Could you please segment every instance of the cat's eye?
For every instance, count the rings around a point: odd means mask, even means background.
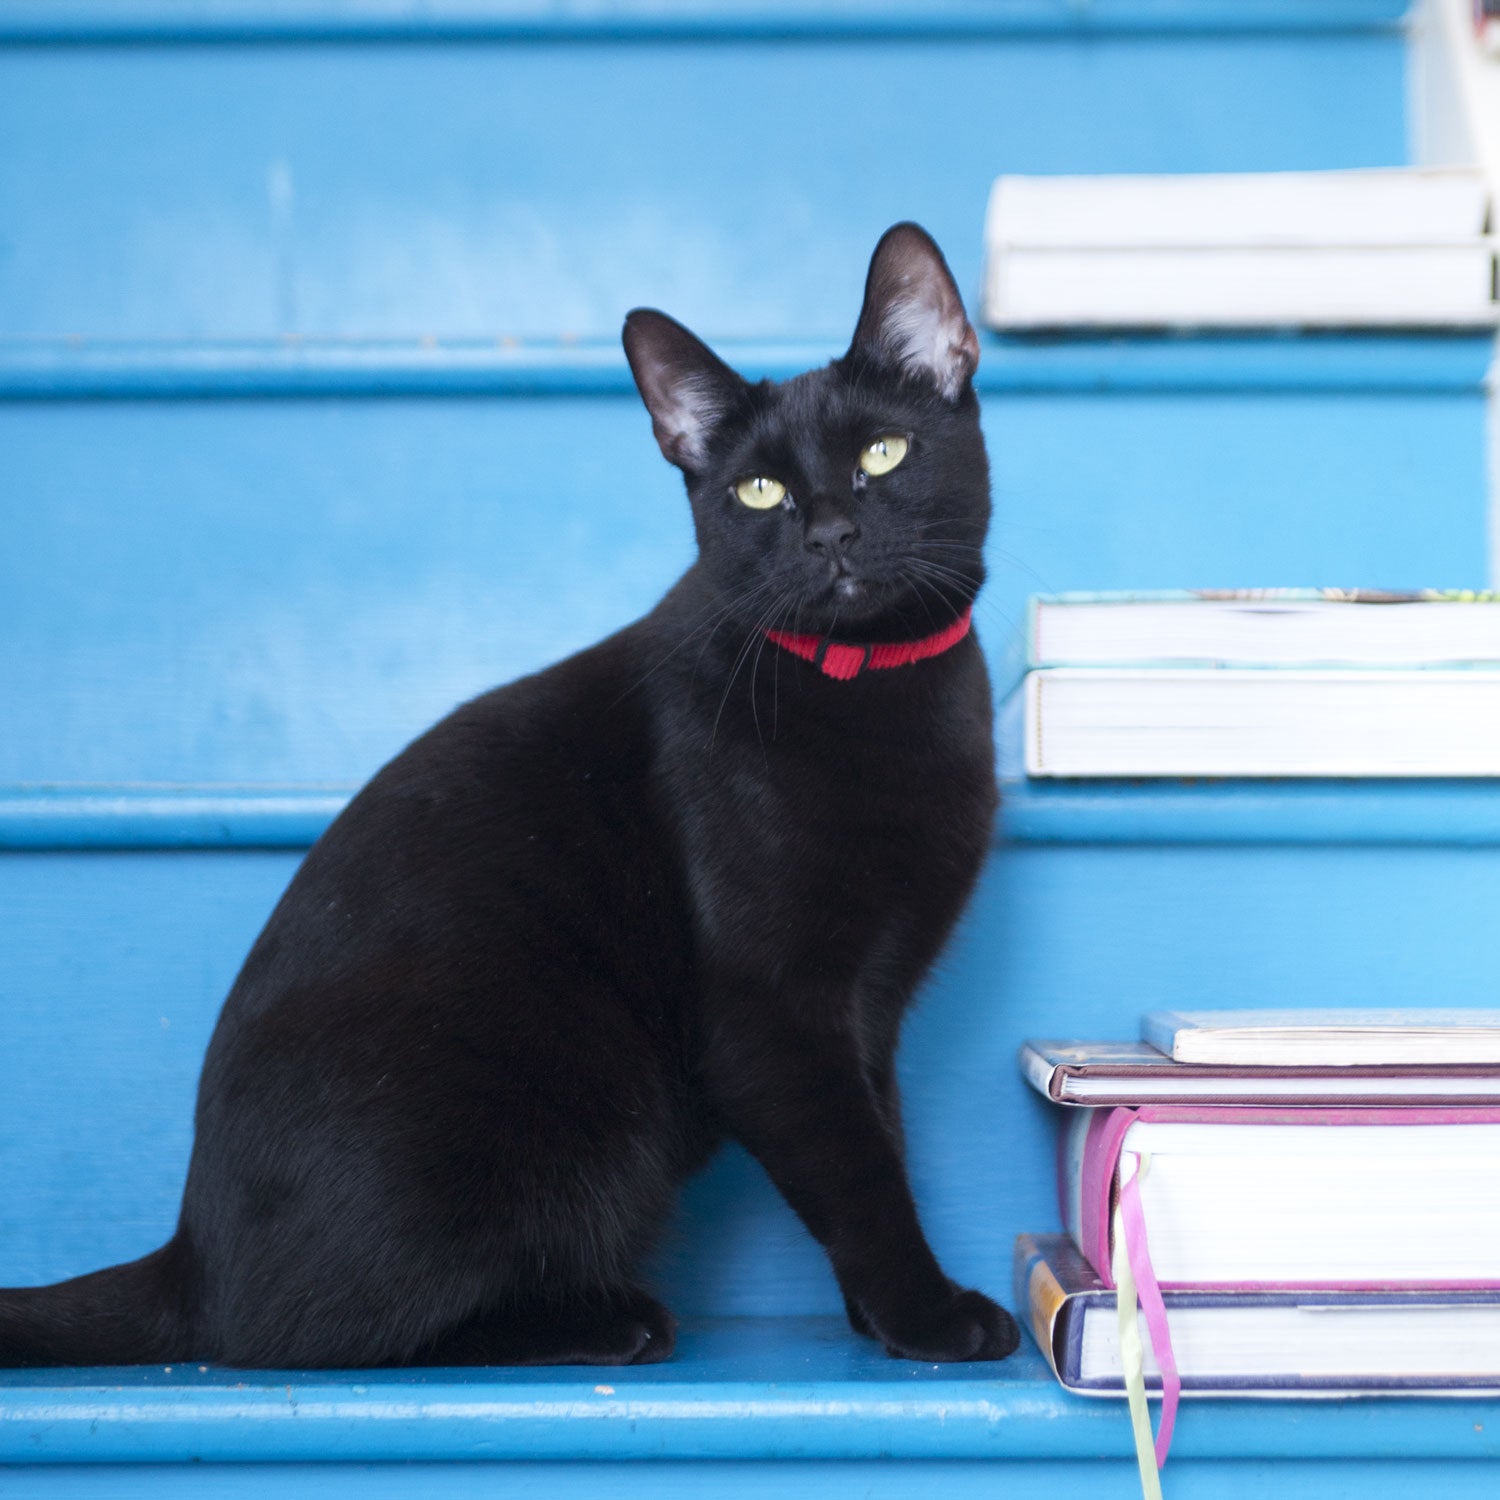
[[[860,456],[859,467],[866,475],[877,477],[888,473],[901,463],[909,451],[909,441],[902,435],[888,434],[876,439],[865,447]]]
[[[734,488],[737,498],[745,505],[753,509],[764,510],[780,505],[786,496],[786,487],[775,479],[765,476],[756,476],[739,481]]]

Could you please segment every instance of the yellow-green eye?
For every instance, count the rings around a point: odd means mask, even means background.
[[[904,436],[889,434],[877,439],[865,447],[860,456],[859,466],[865,474],[875,477],[888,473],[902,462],[909,450],[909,442]]]
[[[761,510],[769,509],[781,504],[786,495],[785,486],[775,479],[763,475],[739,481],[735,487],[735,495],[746,506]]]

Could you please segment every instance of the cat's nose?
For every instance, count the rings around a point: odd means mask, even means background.
[[[835,514],[823,516],[810,522],[805,528],[804,541],[805,548],[813,553],[838,558],[859,536],[859,527],[847,517]]]

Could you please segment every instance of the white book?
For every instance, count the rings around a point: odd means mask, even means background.
[[[1204,174],[1129,174],[1074,176],[1001,175],[992,188],[985,234],[989,243],[1051,248],[1130,245],[1169,248],[1187,245],[1231,247],[1250,244],[1377,246],[1395,243],[1446,243],[1479,237],[1485,232],[1490,197],[1482,173],[1471,168],[1392,168],[1324,171]]]
[[[1500,596],[1429,593],[1395,594],[1370,591],[1264,590],[1240,592],[1041,596],[1030,603],[1027,667],[1076,665],[1289,666],[1425,666],[1490,663],[1500,668]]]
[[[1269,1289],[1254,1291],[1167,1291],[1163,1299],[1183,1395],[1269,1394],[1281,1397],[1418,1392],[1441,1394],[1500,1388],[1500,1293],[1491,1289],[1446,1291]],[[1015,1305],[1028,1315],[1038,1346],[1063,1385],[1081,1393],[1101,1396],[1125,1394],[1115,1291],[1096,1274],[1065,1235],[1019,1235],[1014,1262]],[[1160,1370],[1149,1337],[1142,1340],[1146,1386],[1160,1388]]]
[[[1025,769],[1032,777],[1500,777],[1500,669],[1304,670],[1113,668],[1050,668],[1029,672],[1023,682]]]
[[[1153,250],[1136,248],[1014,251],[992,267],[985,320],[996,329],[1083,327],[1481,327],[1494,322],[1493,257],[1486,244],[1476,241],[1458,245],[1347,250],[1323,247]]]
[[[1274,1068],[1408,1067],[1412,1068],[1500,1066],[1500,1009],[1460,1007],[1408,1009],[1374,1008],[1329,1008],[1155,1011],[1141,1017],[1142,1040],[1177,1063]]]
[[[1150,1261],[1161,1284],[1185,1287],[1500,1285],[1500,1198],[1490,1188],[1500,1170],[1500,1117],[1493,1109],[1446,1106],[1420,1109],[1232,1108],[1145,1106],[1138,1110],[1078,1110],[1069,1121],[1059,1185],[1061,1209],[1076,1246],[1107,1281],[1114,1249],[1112,1207],[1127,1179],[1137,1176]]]
[[[1308,1292],[1270,1297],[1225,1296],[1210,1305],[1169,1294],[1168,1314],[1178,1375],[1190,1390],[1245,1394],[1255,1391],[1277,1397],[1318,1394],[1441,1393],[1489,1393],[1500,1388],[1500,1306],[1493,1292],[1462,1293],[1445,1300],[1422,1293],[1350,1294]],[[1119,1344],[1118,1321],[1112,1295],[1083,1310],[1074,1389],[1092,1394],[1124,1389],[1124,1367]],[[1145,1378],[1159,1383],[1160,1370],[1148,1339],[1143,1346]]]
[[[992,190],[987,217],[983,318],[998,329],[1064,326],[1478,326],[1495,320],[1494,259],[1487,237],[1490,194],[1480,174],[1466,169],[1388,169],[1371,171],[1160,176],[1051,177],[1002,176]]]

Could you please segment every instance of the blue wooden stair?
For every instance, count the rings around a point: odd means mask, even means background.
[[[410,1371],[280,1375],[199,1368],[34,1372],[9,1378],[0,1433],[0,1472],[17,1494],[139,1497],[203,1493],[259,1496],[532,1494],[567,1497],[729,1494],[755,1496],[981,1497],[1039,1490],[1062,1497],[1129,1496],[1134,1484],[1129,1432],[1114,1403],[1068,1398],[1029,1347],[998,1368],[908,1366],[856,1349],[835,1319],[718,1319],[686,1328],[673,1362],[619,1371]],[[1168,1477],[1173,1495],[1228,1497],[1259,1493],[1273,1461],[1276,1492],[1301,1500],[1356,1493],[1353,1484],[1409,1485],[1442,1464],[1446,1493],[1463,1499],[1493,1493],[1494,1403],[1467,1401],[1319,1404],[1314,1420],[1303,1403],[1214,1402],[1212,1424],[1187,1411]]]
[[[165,1239],[176,1212],[201,1049],[238,963],[306,846],[374,767],[461,698],[587,644],[650,605],[689,556],[681,486],[659,459],[615,339],[625,309],[654,301],[691,323],[749,374],[790,374],[843,347],[873,241],[896,218],[925,221],[975,288],[985,192],[995,172],[1358,166],[1402,160],[1405,47],[1397,0],[1058,0],[670,3],[537,8],[488,0],[287,5],[270,0],[0,0],[0,1149],[0,1285],[48,1280],[142,1253]],[[1001,1367],[914,1368],[884,1359],[842,1327],[827,1267],[752,1163],[729,1151],[691,1187],[656,1270],[686,1329],[675,1360],[651,1369],[286,1375],[191,1369],[0,1373],[0,1485],[3,1494],[942,1494],[1133,1492],[1124,1410],[1058,1392],[1029,1347]],[[914,1176],[933,1241],[952,1273],[1006,1296],[1012,1235],[1053,1226],[1052,1117],[1015,1076],[1013,1048],[1027,1034],[1128,1035],[1146,1005],[1213,1002],[1413,1003],[1466,997],[1495,966],[1500,802],[1488,786],[1014,786],[974,911],[908,1030],[902,1054]],[[1478,586],[1486,581],[1485,339],[1404,336],[986,342],[980,375],[998,502],[990,584],[978,623],[1000,680],[1026,593],[1039,589],[1341,582]],[[1492,1494],[1497,1403],[1190,1404],[1167,1477],[1172,1496]]]

